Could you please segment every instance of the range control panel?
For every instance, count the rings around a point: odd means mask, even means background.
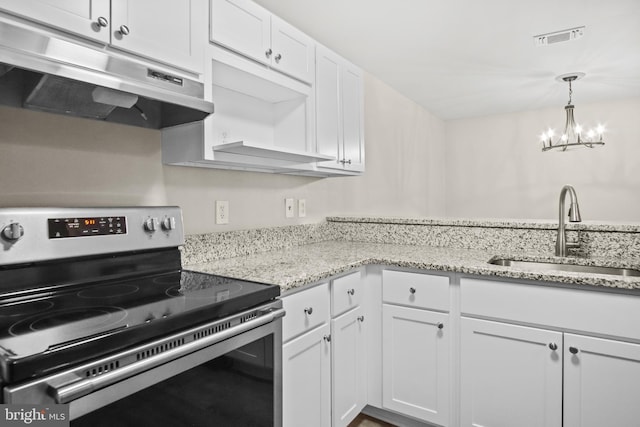
[[[184,236],[181,209],[174,206],[156,207],[82,208],[0,208],[0,265],[4,265],[55,259],[172,247],[177,247],[184,244]]]
[[[74,218],[62,218],[48,219],[49,239],[60,238],[79,237],[116,234],[125,234],[127,230],[126,221],[126,217],[122,216],[114,217],[96,217]]]

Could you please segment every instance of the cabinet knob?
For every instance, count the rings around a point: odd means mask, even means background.
[[[355,294],[355,290],[354,289],[350,289],[347,291],[348,295],[354,296],[353,295]]]
[[[269,49],[265,51],[265,56],[268,58],[270,58],[273,52],[272,49],[269,48]]]
[[[125,35],[129,35],[130,33],[130,32],[129,28],[125,25],[121,25],[119,31],[120,34],[124,36]]]
[[[556,351],[558,348],[557,344],[555,343],[549,343],[548,347],[553,351]]]
[[[414,287],[410,287],[409,291],[412,295],[416,293],[416,289]]]
[[[440,323],[437,323],[437,328],[441,330],[444,328],[444,324],[442,322],[438,322]]]
[[[109,25],[109,21],[104,17],[98,17],[97,22],[96,22],[99,27],[106,27]]]
[[[331,335],[324,335],[323,338],[326,342],[331,342]]]
[[[357,319],[359,322],[364,322],[364,316],[358,316]]]
[[[275,59],[276,63],[279,63],[282,58],[282,55],[281,54],[277,54],[274,59]]]
[[[313,313],[313,309],[312,307],[308,307],[304,309],[305,314],[310,315]]]
[[[579,349],[575,347],[572,346],[570,347],[569,348],[570,353],[575,355],[576,354],[579,352]]]

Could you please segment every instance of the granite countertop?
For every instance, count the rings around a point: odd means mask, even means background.
[[[545,257],[522,254],[502,254],[481,250],[390,244],[335,241],[325,241],[255,254],[222,259],[206,263],[187,265],[183,268],[218,275],[279,285],[283,293],[365,265],[376,264],[382,265],[510,278],[633,290],[640,289],[640,277],[622,277],[600,274],[553,271],[537,271],[533,269],[522,269],[487,264],[488,260],[495,256],[515,259],[548,262],[560,259],[552,256]],[[586,265],[594,265],[640,269],[640,263],[637,259],[626,261],[618,259],[590,258],[562,258],[562,262]]]

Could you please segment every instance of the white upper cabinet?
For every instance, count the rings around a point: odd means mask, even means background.
[[[303,33],[251,1],[247,0],[210,0],[210,35],[211,41],[241,54],[245,56],[307,83],[312,83],[314,78],[314,41]]]
[[[249,0],[211,0],[210,5],[210,37],[212,41],[244,55],[252,59],[265,64],[269,64],[268,51],[271,45],[271,13]]]
[[[191,72],[202,73],[204,66],[204,48],[206,41],[206,0],[184,0],[180,1],[168,0],[8,0],[1,3],[0,8],[30,20],[118,48],[149,59]]]
[[[111,0],[112,11],[111,44],[116,47],[162,62],[184,69],[200,72],[203,68],[206,19],[206,0]]]
[[[292,76],[309,83],[312,83],[314,79],[315,51],[315,45],[314,41],[298,30],[289,24],[275,16],[271,17],[271,42],[272,46],[271,63],[272,67]]]
[[[333,52],[321,46],[316,46],[316,142],[318,152],[325,155],[334,156],[335,160],[318,163],[319,167],[336,169],[348,172],[364,172],[364,139],[363,84],[362,73],[360,69]]]
[[[91,39],[104,43],[110,43],[110,0],[3,0],[0,4],[1,9],[28,19]]]

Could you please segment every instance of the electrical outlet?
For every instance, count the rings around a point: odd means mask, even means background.
[[[229,224],[229,201],[215,201],[216,217],[216,224]]]
[[[304,199],[299,199],[298,202],[298,215],[301,219],[302,218],[306,216],[306,200]]]
[[[294,199],[290,198],[286,198],[288,199],[285,199],[285,217],[288,218],[292,218],[295,216],[294,207]]]

